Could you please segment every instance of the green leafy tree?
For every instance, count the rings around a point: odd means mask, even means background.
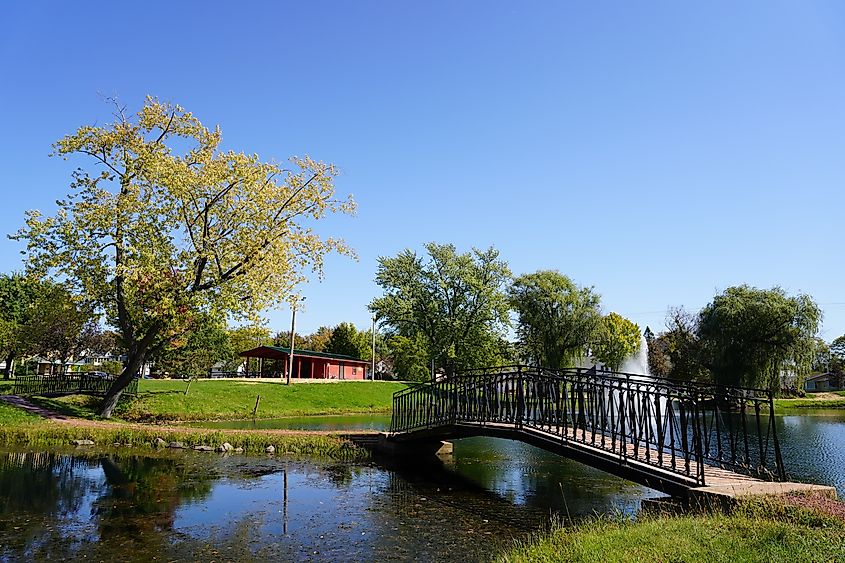
[[[370,339],[371,333],[368,331],[358,331],[354,324],[343,322],[336,326],[333,330],[330,338],[325,348],[326,352],[351,356],[359,359],[370,360],[372,356]]]
[[[6,367],[4,371],[4,377],[8,379],[11,375],[15,360],[32,353],[36,341],[33,337],[32,325],[41,313],[38,302],[43,292],[44,286],[36,281],[19,274],[5,274],[0,277],[0,352],[6,360]]]
[[[579,358],[583,357],[589,344],[593,341],[601,322],[600,297],[592,288],[579,287],[568,277],[556,271],[546,270],[520,276],[512,284],[509,291],[509,300],[518,317],[517,334],[521,350],[530,362],[554,369],[571,366]]]
[[[271,338],[270,331],[267,327],[256,324],[252,324],[228,329],[228,336],[232,353],[231,357],[227,360],[224,366],[224,371],[234,371],[244,364],[244,358],[240,357],[240,353],[263,345],[274,344]],[[249,371],[258,371],[258,359],[248,359],[255,364],[247,367]],[[288,342],[285,346],[289,346],[290,339],[288,334]]]
[[[821,313],[814,301],[807,295],[789,296],[780,288],[765,290],[743,285],[726,289],[701,311],[699,317],[699,333],[702,343],[705,363],[718,383],[737,385],[766,387],[774,391],[780,390],[782,376],[789,374],[797,376],[799,387],[801,377],[809,370],[813,359],[814,339],[818,330]]]
[[[499,252],[492,248],[485,251],[474,249],[470,253],[459,254],[454,246],[429,243],[426,247],[427,257],[407,250],[392,258],[380,257],[376,281],[384,291],[384,295],[370,303],[370,310],[375,313],[391,336],[402,336],[418,344],[421,335],[429,361],[434,360],[436,365],[451,374],[460,369],[496,364],[500,361],[498,343],[508,325],[508,305],[503,289],[510,276],[510,271],[506,263],[499,259]],[[418,353],[424,347],[414,347]]]
[[[288,166],[262,161],[254,154],[221,150],[221,131],[204,127],[198,119],[181,107],[149,98],[134,119],[118,108],[113,125],[83,127],[56,143],[54,155],[84,160],[89,166],[76,170],[69,195],[58,202],[58,213],[48,218],[33,210],[27,214],[26,226],[14,237],[27,243],[28,267],[39,276],[59,275],[107,315],[107,319],[118,329],[128,351],[125,369],[106,394],[99,411],[102,416],[109,417],[121,394],[149,355],[184,334],[195,313],[238,318],[255,318],[260,311],[294,298],[297,285],[305,280],[309,269],[321,274],[324,255],[333,251],[351,253],[342,241],[319,237],[313,230],[315,222],[332,212],[351,213],[356,209],[352,200],[336,200],[333,182],[336,172],[334,166],[306,158],[292,158]]]
[[[413,337],[408,337],[397,335],[391,337],[386,341],[393,364],[394,374],[398,379],[408,381],[425,381],[431,378],[429,359],[430,354],[426,346],[426,338],[419,333]]]
[[[206,315],[198,315],[193,322],[189,330],[181,336],[172,340],[156,354],[151,358],[155,363],[156,370],[161,373],[166,373],[176,377],[186,378],[207,376],[216,364],[231,361],[235,355],[229,335],[224,322]]]
[[[291,334],[289,330],[287,331],[279,331],[273,336],[271,345],[286,348],[290,347],[291,343]],[[311,349],[308,345],[308,340],[307,335],[303,335],[296,333],[294,336],[294,347],[296,350],[301,349]]]
[[[641,344],[640,333],[638,325],[616,313],[612,312],[602,318],[600,324],[593,349],[594,357],[609,367],[614,371],[618,371],[625,359],[639,352]]]
[[[305,349],[311,350],[319,352],[325,351],[329,341],[333,333],[333,329],[329,327],[321,326],[313,333],[305,336],[305,341],[303,345]],[[288,342],[290,341],[288,337]]]
[[[845,335],[835,338],[828,348],[830,357],[830,370],[836,373],[840,373],[845,372]]]
[[[81,302],[79,298],[73,295],[62,286],[42,283],[41,294],[36,304],[40,313],[31,320],[26,328],[33,340],[32,351],[50,360],[58,361],[62,372],[66,370],[67,363],[71,360],[80,358],[85,352],[99,346],[102,340],[103,331],[99,323],[99,319],[90,306]]]

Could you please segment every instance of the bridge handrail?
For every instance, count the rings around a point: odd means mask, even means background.
[[[765,478],[784,479],[785,475],[773,417],[764,418],[761,413],[773,410],[772,394],[764,390],[646,377],[640,375],[581,369],[552,370],[536,366],[502,366],[488,370],[471,370],[394,393],[391,432],[396,433],[466,423],[480,424],[505,422],[519,428],[529,428],[561,434],[562,439],[598,444],[600,448],[661,467],[668,462],[670,469],[704,484],[704,464],[712,465]]]

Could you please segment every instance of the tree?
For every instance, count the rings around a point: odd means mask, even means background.
[[[367,331],[358,331],[354,324],[343,322],[336,326],[333,330],[330,338],[325,348],[325,352],[350,356],[364,360],[369,360],[372,358],[371,345],[371,332]]]
[[[686,311],[683,307],[669,308],[666,320],[667,331],[661,334],[656,341],[656,348],[665,352],[663,368],[667,370],[665,376],[673,379],[703,381],[708,379],[709,375],[702,363],[702,344],[699,337],[698,316]],[[651,372],[655,375],[660,375],[660,369]]]
[[[52,273],[66,278],[75,290],[106,313],[108,321],[117,327],[128,350],[125,369],[105,395],[99,414],[109,417],[123,390],[137,374],[145,359],[185,332],[194,312],[254,319],[261,310],[293,299],[297,284],[305,280],[309,268],[321,275],[324,255],[330,252],[351,253],[342,240],[320,238],[312,229],[315,221],[332,212],[353,213],[355,202],[336,200],[333,180],[337,169],[308,157],[292,158],[288,167],[260,160],[256,155],[221,150],[221,131],[204,127],[198,119],[179,106],[148,98],[136,118],[129,118],[120,107],[110,126],[86,126],[56,142],[54,155],[85,159],[92,167],[76,170],[68,198],[58,201],[58,212],[50,218],[30,210],[24,227],[13,237],[26,242],[29,270],[43,277]]]
[[[594,357],[609,367],[614,371],[618,371],[625,359],[639,352],[641,344],[640,331],[638,325],[616,313],[612,312],[601,319],[593,349]]]
[[[671,377],[673,368],[669,355],[669,343],[664,333],[648,341],[648,357],[649,373],[656,377],[662,377],[666,378]]]
[[[830,370],[837,373],[842,373],[845,369],[845,334],[833,340],[829,347],[830,361]]]
[[[156,371],[184,378],[207,376],[217,363],[231,361],[236,353],[232,348],[232,344],[224,321],[202,314],[195,317],[189,330],[181,336],[172,340],[151,358],[155,363]]]
[[[0,275],[0,352],[6,360],[6,367],[4,371],[4,376],[7,380],[12,374],[14,360],[31,352],[34,342],[32,336],[31,323],[38,317],[39,311],[37,302],[42,292],[42,285],[36,281],[19,274]]]
[[[258,324],[252,324],[228,329],[228,336],[230,343],[230,349],[232,354],[224,366],[224,371],[236,371],[240,366],[244,364],[244,358],[240,357],[239,353],[265,345],[271,344],[270,330],[266,327]],[[257,371],[258,359],[246,359],[255,363],[255,371]],[[286,346],[289,346],[290,341],[288,332],[288,340]]]
[[[428,356],[428,364],[431,360],[451,374],[460,369],[497,364],[498,342],[508,324],[508,305],[503,289],[510,276],[510,271],[506,263],[499,259],[499,252],[491,247],[485,251],[474,249],[470,253],[458,254],[454,245],[430,243],[426,245],[427,257],[420,256],[408,249],[393,258],[380,257],[376,281],[384,289],[384,296],[373,300],[370,307],[391,336],[403,336],[417,343],[419,335],[423,336],[424,347],[414,348],[418,352],[424,348]]]
[[[716,382],[724,384],[766,387],[774,391],[780,390],[782,377],[788,373],[797,376],[799,386],[801,376],[809,369],[813,358],[813,340],[818,330],[821,313],[818,307],[808,295],[789,296],[780,288],[765,290],[744,285],[727,288],[699,313],[699,335],[702,341],[705,364],[711,371]]]
[[[287,331],[279,331],[273,336],[272,343],[273,346],[288,348],[291,344],[291,333],[288,329]],[[303,335],[296,333],[294,335],[294,346],[295,350],[305,349],[309,349],[307,335]]]
[[[89,305],[80,302],[79,298],[73,295],[62,286],[42,283],[41,294],[35,305],[40,314],[33,317],[27,328],[33,341],[32,351],[45,357],[59,362],[61,373],[65,372],[68,361],[79,357],[86,351],[99,346],[102,340],[103,331],[99,323],[99,319]]]
[[[397,335],[388,338],[387,345],[393,362],[394,372],[399,379],[407,381],[425,381],[430,379],[429,352],[426,346],[426,340],[421,332],[412,337]]]
[[[325,351],[333,332],[333,329],[329,327],[321,326],[313,334],[306,335],[303,347],[306,349],[319,352]],[[288,337],[288,343],[291,341]]]
[[[585,354],[588,346],[593,340],[601,320],[600,297],[592,288],[579,287],[568,277],[556,271],[546,270],[520,276],[512,284],[509,291],[509,300],[518,317],[517,334],[521,349],[531,362],[554,369],[568,367]]]

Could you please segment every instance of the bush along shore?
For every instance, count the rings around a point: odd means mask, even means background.
[[[801,505],[813,506],[814,500],[767,498],[740,502],[728,513],[717,512],[677,515],[670,514],[642,515],[635,519],[599,517],[570,527],[559,525],[529,541],[521,543],[499,557],[500,563],[533,562],[632,562],[636,561],[729,563],[750,562],[845,561],[845,524],[841,510],[842,502],[830,501],[837,508],[826,512]]]

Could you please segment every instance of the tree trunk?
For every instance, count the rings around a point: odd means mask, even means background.
[[[6,359],[6,367],[4,371],[4,379],[10,379],[12,372],[12,368],[15,357],[15,353],[10,353]]]
[[[107,392],[101,404],[99,415],[104,418],[110,418],[124,390],[132,381],[135,378],[144,362],[144,353],[136,353],[128,357],[127,362],[121,375],[116,379]]]

